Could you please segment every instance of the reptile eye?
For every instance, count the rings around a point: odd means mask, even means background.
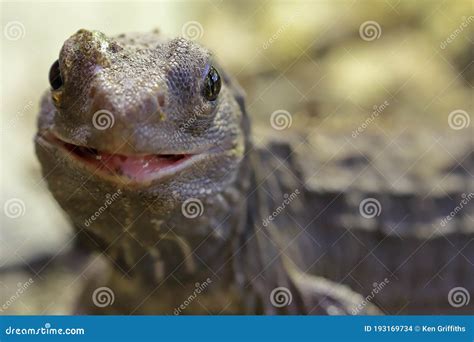
[[[211,66],[207,75],[204,82],[204,96],[207,100],[212,101],[216,99],[220,91],[221,87],[221,78],[219,74],[216,69],[212,66]]]
[[[49,81],[51,86],[53,90],[56,90],[60,88],[63,84],[63,83],[59,66],[59,62],[60,61],[56,60],[51,67],[49,73]]]

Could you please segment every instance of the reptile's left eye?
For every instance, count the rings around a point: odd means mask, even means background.
[[[53,90],[57,90],[61,87],[63,83],[59,66],[59,62],[60,61],[56,60],[51,67],[49,73],[49,81],[51,86]]]
[[[212,66],[211,66],[207,75],[204,82],[204,96],[207,100],[212,101],[216,99],[220,91],[221,87],[221,78],[219,74],[216,69]]]

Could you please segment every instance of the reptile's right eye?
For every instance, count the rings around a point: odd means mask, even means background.
[[[59,66],[59,62],[60,61],[56,60],[51,67],[49,73],[49,81],[51,86],[53,90],[56,90],[60,88],[63,84],[63,83]]]

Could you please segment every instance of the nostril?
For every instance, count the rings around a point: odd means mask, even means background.
[[[162,108],[165,106],[165,97],[162,93],[158,94],[157,98],[159,106]]]

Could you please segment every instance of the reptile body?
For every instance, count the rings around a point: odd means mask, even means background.
[[[237,83],[218,66],[208,51],[196,43],[182,38],[164,39],[158,33],[122,35],[111,38],[97,31],[80,30],[66,41],[50,73],[51,89],[43,97],[36,141],[37,154],[50,190],[70,218],[79,236],[104,256],[108,264],[107,271],[98,273],[84,291],[77,310],[84,313],[147,314],[375,314],[381,311],[395,313],[406,306],[422,313],[425,308],[450,311],[446,296],[451,284],[459,283],[473,293],[472,275],[474,254],[471,203],[451,224],[450,232],[430,234],[422,217],[431,222],[443,217],[445,211],[461,199],[458,191],[448,203],[428,202],[440,207],[428,209],[409,221],[410,229],[402,235],[392,225],[394,214],[413,216],[414,207],[399,205],[406,202],[421,203],[416,196],[384,195],[359,191],[347,193],[322,189],[305,173],[308,160],[300,159],[291,144],[277,143],[261,148],[253,145],[244,95]],[[384,214],[372,220],[359,217],[359,202],[367,197],[380,198]],[[96,288],[110,287],[116,300],[108,307],[97,307],[91,299]],[[364,300],[375,283],[386,282],[386,288],[369,301]],[[429,279],[449,261],[454,265],[434,279]],[[274,291],[283,288],[285,305],[280,305]],[[425,252],[415,253],[421,247]]]

